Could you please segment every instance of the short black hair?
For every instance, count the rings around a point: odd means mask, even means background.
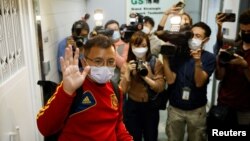
[[[149,23],[153,26],[151,27],[154,27],[155,23],[153,19],[154,18],[148,17],[150,16],[146,16],[142,19],[144,19],[144,23],[148,22]]]
[[[95,46],[102,48],[108,48],[112,46],[114,47],[112,40],[106,36],[101,34],[99,34],[89,39],[86,43],[84,47],[84,55],[87,56],[90,51],[91,48]]]
[[[80,28],[82,30],[87,30],[88,34],[90,30],[88,23],[87,22],[82,20],[79,20],[73,23],[75,24],[72,25],[71,32],[74,33],[78,27],[78,30]]]
[[[250,24],[250,9],[249,9],[245,11],[240,15],[239,19],[239,23],[242,24]]]
[[[109,26],[107,25],[113,24],[114,24],[114,23],[118,25],[118,29],[119,28],[119,24],[118,21],[114,20],[110,20],[108,21],[107,21],[104,27],[105,29]]]
[[[211,33],[211,29],[206,23],[202,22],[199,22],[195,24],[191,27],[193,28],[195,27],[199,27],[205,30],[205,35],[206,37],[210,37]]]

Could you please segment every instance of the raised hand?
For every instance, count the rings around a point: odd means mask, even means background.
[[[65,50],[65,54],[64,59],[62,56],[60,59],[61,68],[63,76],[63,89],[67,94],[72,95],[75,91],[75,90],[81,86],[84,81],[86,77],[89,72],[90,68],[89,66],[85,66],[83,72],[80,72],[78,64],[79,59],[79,50],[77,47],[74,54],[74,58],[73,55],[73,53],[72,46],[68,46]]]
[[[190,54],[194,59],[195,61],[199,61],[201,58],[201,51],[203,50],[199,49],[196,49],[198,50],[190,50],[191,53]]]
[[[226,18],[225,14],[221,13],[218,13],[216,16],[216,21],[217,25],[222,26],[223,22]]]

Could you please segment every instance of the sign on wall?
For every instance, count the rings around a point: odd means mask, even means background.
[[[149,16],[153,18],[155,22],[155,28],[156,28],[162,17],[167,8],[168,10],[173,5],[179,1],[180,0],[127,0],[127,7],[126,11],[127,15],[127,22],[129,18],[129,14],[133,12],[134,13],[138,13],[144,16]]]

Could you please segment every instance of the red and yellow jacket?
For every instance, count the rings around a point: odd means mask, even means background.
[[[71,96],[65,93],[62,87],[62,85],[58,86],[57,90],[49,100],[45,106],[41,109],[37,116],[37,124],[40,131],[45,137],[58,132],[61,131],[61,133],[59,137],[59,141],[131,141],[133,140],[126,129],[124,124],[122,120],[122,94],[120,94],[120,98],[119,103],[114,92],[112,84],[109,82],[105,84],[97,84],[86,78],[82,86],[84,91],[81,97],[81,102],[77,105],[73,114],[69,115],[71,105],[73,101],[76,94],[74,94]]]

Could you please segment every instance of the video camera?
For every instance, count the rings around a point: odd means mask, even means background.
[[[104,35],[108,37],[112,37],[112,36],[114,32],[114,30],[108,29],[106,29],[102,26],[96,26],[93,31],[92,30],[91,36],[95,36],[100,34]]]
[[[159,37],[157,38],[159,38],[164,41],[169,43],[171,44],[162,45],[160,53],[170,56],[179,55],[189,55],[189,53],[188,40],[192,38],[193,36],[193,34],[191,30],[191,26],[187,25],[183,25],[182,27],[181,25],[180,31],[168,31],[170,30],[158,31],[154,33]]]
[[[122,39],[125,42],[129,42],[130,39],[134,32],[138,31],[143,29],[143,16],[141,14],[137,13],[132,13],[129,15],[130,19],[129,18],[130,23],[129,25],[123,24],[120,26],[120,31],[123,32]]]
[[[139,75],[143,76],[147,76],[148,72],[147,68],[143,65],[144,61],[139,59],[140,60],[136,60],[135,65],[136,63],[136,70]]]
[[[228,47],[231,45],[229,45],[225,43],[224,42],[223,48],[226,48],[225,51],[221,51],[218,57],[219,57],[219,60],[221,64],[225,64],[230,62],[231,60],[237,58],[233,55],[235,54],[239,54],[237,55],[243,56],[244,54],[244,52],[239,43],[233,43],[231,46],[233,47]]]
[[[87,40],[87,38],[83,36],[81,36],[81,32],[82,30],[84,25],[83,25],[82,21],[79,21],[75,22],[72,28],[73,38],[76,43],[76,46],[80,48],[84,46],[84,44]]]

